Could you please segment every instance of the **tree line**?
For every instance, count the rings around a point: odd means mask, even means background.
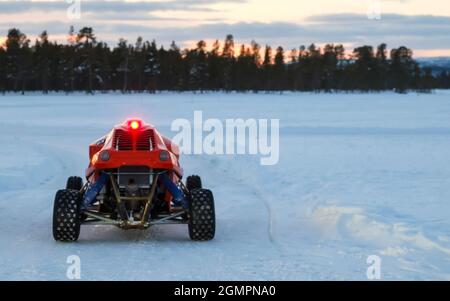
[[[349,56],[342,45],[327,44],[322,49],[313,44],[286,51],[281,47],[274,49],[267,45],[263,47],[254,41],[249,45],[236,46],[232,35],[228,35],[223,43],[217,41],[208,49],[205,41],[199,41],[194,49],[181,49],[174,41],[168,49],[157,45],[155,41],[145,41],[140,37],[132,44],[122,39],[112,48],[97,39],[92,28],[84,27],[77,32],[71,27],[68,37],[68,42],[64,44],[50,41],[46,31],[42,32],[32,46],[30,39],[17,28],[9,29],[4,46],[0,48],[0,92],[53,91],[84,91],[89,92],[119,90],[125,92],[188,91],[271,91],[275,92],[288,91],[314,91],[318,92],[347,91],[396,91],[401,93],[413,90],[423,92],[438,88],[450,89],[450,71],[444,71],[438,75],[434,74],[430,68],[421,68],[413,58],[412,50],[403,46],[389,51],[386,44],[382,44],[375,48],[371,46],[363,46],[355,49]]]

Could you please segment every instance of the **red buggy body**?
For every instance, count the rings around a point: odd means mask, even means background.
[[[56,241],[76,241],[79,236],[81,224],[105,224],[114,225],[124,229],[146,229],[155,224],[188,224],[189,234],[192,240],[209,240],[214,237],[215,229],[214,199],[211,190],[203,189],[200,177],[195,175],[187,178],[186,183],[182,183],[183,171],[179,164],[180,149],[168,139],[160,134],[155,127],[138,119],[130,119],[116,126],[106,135],[89,146],[89,163],[85,177],[87,181],[83,185],[83,180],[78,176],[68,177],[66,188],[58,191],[55,198],[53,218],[53,234]]]
[[[179,148],[168,139],[160,134],[152,125],[146,124],[139,120],[130,119],[120,125],[115,126],[107,135],[89,146],[89,153],[90,163],[86,173],[86,177],[90,177],[92,173],[99,170],[117,168],[124,166],[144,166],[155,169],[165,169],[173,171],[178,178],[182,178],[183,174],[179,162]],[[105,161],[101,159],[100,154],[109,155],[109,160]]]

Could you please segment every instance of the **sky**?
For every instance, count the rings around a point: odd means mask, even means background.
[[[237,43],[249,44],[253,40],[263,45],[281,46],[288,50],[313,43],[320,45],[328,43],[341,43],[348,49],[364,45],[377,45],[381,43],[387,43],[389,47],[407,46],[413,49],[416,57],[443,56],[450,56],[450,1],[446,0],[251,0],[117,0],[111,1],[89,0],[0,0],[0,43],[4,42],[9,28],[16,27],[33,39],[43,30],[47,30],[50,38],[61,42],[66,41],[68,32],[71,25],[77,30],[85,26],[93,27],[97,38],[113,47],[121,37],[133,44],[139,35],[146,40],[155,40],[160,44],[167,46],[174,40],[180,47],[193,47],[198,40],[202,39],[207,41],[210,46],[215,39],[223,40],[227,34],[233,34]]]

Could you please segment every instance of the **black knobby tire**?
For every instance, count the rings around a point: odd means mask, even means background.
[[[65,189],[63,190],[59,190],[56,194],[54,203],[53,220],[53,236],[56,241],[71,242],[75,241],[78,239],[80,231],[80,216],[81,194],[76,190],[69,190]]]
[[[215,215],[214,200],[213,195],[211,191],[206,189],[196,189],[190,192],[190,206],[189,231],[189,235],[192,240],[199,241],[204,241],[213,240],[215,233]]]
[[[186,186],[189,191],[196,189],[201,189],[202,187],[202,182],[200,176],[196,175],[192,175],[192,176],[187,177],[186,182]]]
[[[67,189],[76,190],[80,191],[83,185],[83,181],[81,177],[76,176],[72,176],[67,179],[66,188]]]

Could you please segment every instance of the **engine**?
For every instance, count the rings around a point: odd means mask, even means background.
[[[143,166],[125,166],[118,169],[117,176],[117,180],[120,192],[122,196],[130,198],[137,198],[135,199],[128,199],[125,203],[126,209],[132,214],[135,219],[140,219],[142,211],[144,205],[144,201],[141,198],[149,194],[150,189],[152,182],[151,169],[147,167]]]

